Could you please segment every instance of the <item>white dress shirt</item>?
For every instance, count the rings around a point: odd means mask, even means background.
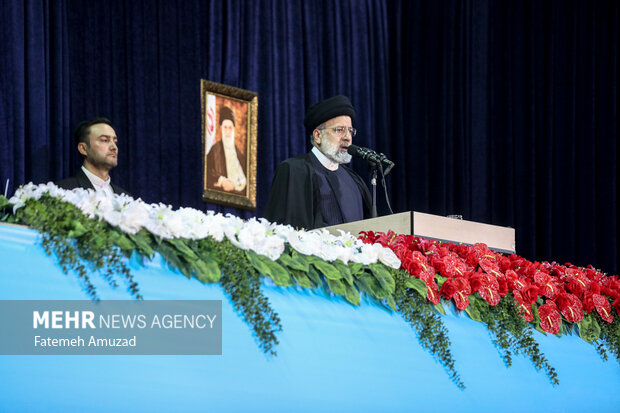
[[[101,178],[89,171],[83,166],[82,167],[83,171],[92,184],[96,191],[104,192],[107,195],[113,195],[114,192],[111,186],[111,179],[109,176],[107,180],[100,179]]]

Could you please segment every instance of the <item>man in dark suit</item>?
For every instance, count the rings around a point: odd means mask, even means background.
[[[111,183],[109,171],[117,165],[118,159],[117,137],[110,120],[100,117],[81,122],[77,127],[74,133],[78,151],[84,156],[84,161],[80,170],[72,177],[56,182],[57,186],[64,189],[85,188],[104,192],[108,194],[125,194],[130,195],[127,191]]]

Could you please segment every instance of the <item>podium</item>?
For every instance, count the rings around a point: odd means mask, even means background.
[[[321,289],[284,288],[265,283],[261,288],[282,320],[283,330],[278,335],[277,357],[266,356],[258,347],[248,325],[243,322],[220,286],[186,278],[156,254],[151,261],[133,255],[128,264],[146,300],[222,300],[223,352],[221,356],[135,356],[1,355],[0,377],[6,378],[0,388],[0,411],[77,411],[87,409],[92,412],[126,411],[149,412],[170,410],[240,412],[366,412],[545,411],[616,411],[620,403],[620,370],[615,360],[602,361],[592,345],[573,335],[558,337],[534,332],[541,349],[558,372],[561,385],[555,386],[523,356],[515,355],[511,368],[505,366],[484,325],[450,309],[442,319],[449,332],[456,367],[467,387],[463,392],[452,383],[442,367],[418,342],[415,331],[399,315],[367,298],[357,307]],[[31,229],[0,224],[0,300],[88,300],[75,274],[64,274],[54,258],[47,256],[41,245],[41,234]],[[113,289],[102,277],[92,276],[102,300],[132,300],[124,288]]]
[[[326,227],[329,232],[335,235],[339,235],[338,229],[358,235],[360,231],[387,232],[391,230],[399,234],[413,235],[445,242],[459,243],[472,245],[476,243],[483,243],[495,251],[512,254],[516,252],[515,233],[514,228],[504,227],[412,211],[385,216]]]

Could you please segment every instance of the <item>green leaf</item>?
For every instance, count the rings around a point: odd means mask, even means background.
[[[91,238],[95,245],[98,250],[101,250],[105,245],[105,240],[103,237],[96,233],[94,233]]]
[[[539,325],[541,321],[538,310],[538,305],[532,305],[531,307],[534,318],[533,317],[532,323],[533,323],[538,326]],[[540,329],[543,331],[545,330]]]
[[[283,266],[267,257],[263,256],[259,256],[259,259],[263,260],[270,269],[271,274],[270,276],[276,285],[283,286],[289,286],[293,284],[292,278],[290,273]]]
[[[328,286],[331,291],[338,295],[345,296],[346,292],[345,284],[340,280],[333,280],[328,278],[327,281]]]
[[[317,270],[313,267],[309,265],[309,269],[307,273],[308,278],[317,286],[320,286],[322,283],[320,275]]]
[[[303,271],[307,272],[309,271],[310,263],[308,258],[310,258],[308,256],[301,254],[294,250],[291,250],[291,258],[299,263],[303,268],[304,266]]]
[[[259,274],[273,278],[271,274],[271,269],[265,262],[261,260],[259,255],[254,252],[250,250],[245,250],[245,254],[249,261]]]
[[[577,323],[578,328],[580,337],[587,342],[591,343],[599,339],[601,333],[601,329],[598,323],[595,318],[591,314],[587,314],[581,321]]]
[[[280,256],[279,261],[285,266],[298,271],[308,272],[308,268],[309,266],[306,260],[302,259],[294,258],[285,253]]]
[[[469,316],[471,319],[480,322],[482,322],[482,317],[480,311],[479,305],[479,301],[476,297],[472,295],[473,296],[469,296],[470,305],[465,309],[465,311]]]
[[[180,270],[187,278],[191,278],[191,270],[185,264],[179,256],[176,250],[168,245],[167,243],[161,243],[157,248],[158,251],[166,261],[174,267]]]
[[[416,291],[425,299],[427,299],[427,287],[425,283],[421,279],[413,277],[414,276],[410,276],[406,279],[405,283],[405,287],[413,289]]]
[[[386,298],[390,295],[381,285],[377,279],[372,274],[364,273],[356,278],[355,282],[357,286],[360,290],[365,292],[371,296],[380,299]]]
[[[202,282],[207,283],[211,283],[219,281],[221,277],[221,271],[216,261],[211,259],[205,260],[200,259],[190,262],[198,279]]]
[[[442,276],[436,273],[435,278],[437,282],[438,287],[440,288],[447,279],[447,277]]]
[[[364,272],[364,267],[362,264],[353,262],[350,261],[348,264],[349,269],[351,274],[354,275],[360,274]]]
[[[140,253],[150,258],[151,258],[153,254],[153,250],[150,244],[150,237],[143,232],[145,230],[141,230],[141,231],[135,234],[126,234],[136,245]]]
[[[267,276],[273,280],[276,285],[283,286],[288,286],[292,285],[292,281],[290,273],[281,265],[267,257],[258,254],[250,250],[246,250],[245,252],[250,262],[259,273],[264,276]]]
[[[198,259],[198,257],[195,252],[190,249],[184,240],[178,238],[174,238],[167,241],[172,245],[190,261]]]
[[[0,195],[0,209],[1,209],[9,205],[8,199],[2,195]]]
[[[346,284],[348,283],[343,283],[345,287],[345,297],[347,301],[356,306],[360,306],[360,298],[358,290],[352,285]]]
[[[118,246],[121,250],[126,251],[132,251],[136,248],[136,244],[129,238],[122,233],[115,230],[110,232],[110,238],[114,244]]]
[[[386,301],[389,306],[393,311],[397,311],[396,303],[392,295],[388,295],[386,299]]]
[[[71,228],[67,235],[68,238],[77,238],[83,235],[87,232],[87,230],[82,224],[80,221],[72,221],[70,226]]]
[[[349,267],[341,261],[337,260],[333,262],[333,264],[340,273],[343,279],[351,286],[353,286],[354,282],[353,276],[351,274]]]
[[[333,280],[339,280],[343,278],[343,277],[336,267],[316,257],[311,257],[310,262],[313,266],[325,276],[325,278]]]
[[[292,269],[291,272],[296,283],[303,287],[311,289],[315,288],[317,284],[314,284],[311,280],[307,274],[302,271],[300,271]]]
[[[368,265],[372,272],[383,288],[390,294],[394,293],[395,287],[395,282],[392,276],[388,270],[382,264],[376,263],[374,264]]]
[[[440,314],[445,315],[446,315],[446,312],[441,302],[440,302],[436,304],[435,303],[434,307]]]

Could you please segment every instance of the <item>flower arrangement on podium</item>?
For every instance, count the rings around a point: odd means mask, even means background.
[[[304,231],[258,219],[243,220],[237,217],[187,208],[174,209],[164,204],[148,204],[124,195],[107,196],[92,190],[78,189],[66,191],[50,183],[42,185],[28,184],[18,189],[11,199],[0,196],[0,220],[28,225],[41,232],[43,249],[49,254],[55,254],[64,273],[77,273],[85,292],[94,300],[100,299],[90,277],[94,269],[114,288],[122,278],[133,297],[142,299],[138,284],[129,271],[127,260],[133,253],[150,259],[156,252],[187,277],[195,277],[205,283],[219,283],[230,298],[233,305],[251,327],[262,350],[273,355],[278,342],[277,333],[282,327],[278,316],[261,290],[262,277],[267,277],[280,287],[325,288],[354,305],[360,305],[360,294],[365,294],[392,311],[397,311],[416,331],[421,345],[437,357],[457,386],[464,388],[450,351],[450,340],[440,315],[446,313],[444,305],[453,305],[457,313],[464,312],[472,319],[486,324],[507,366],[511,364],[513,354],[523,354],[547,374],[552,383],[559,383],[557,374],[538,347],[532,330],[558,335],[575,333],[593,345],[605,360],[610,352],[620,362],[620,282],[617,276],[608,276],[591,267],[532,262],[516,255],[507,256],[491,250],[484,244],[458,245],[403,234],[363,232],[359,238],[347,233],[335,236],[324,230]]]

